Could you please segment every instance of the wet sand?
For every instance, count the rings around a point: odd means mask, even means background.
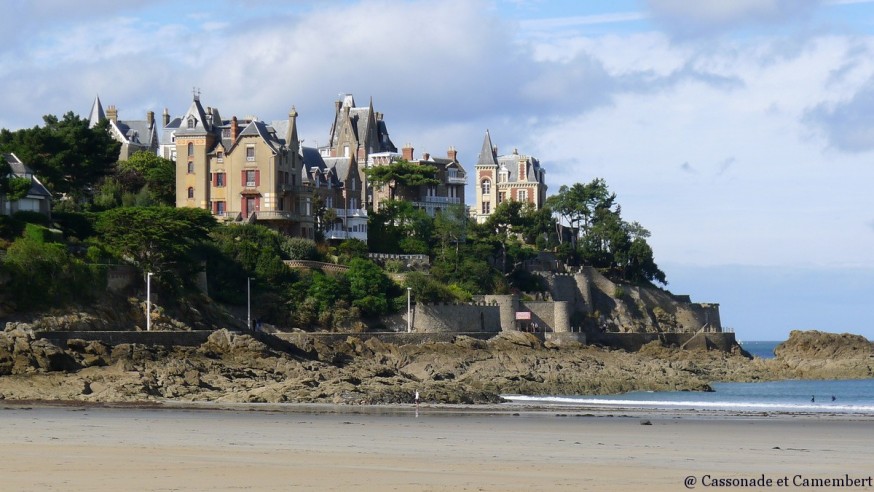
[[[786,489],[806,490],[791,483],[795,477],[822,479],[833,477],[867,478],[874,474],[874,417],[808,415],[750,416],[680,414],[662,413],[628,416],[591,415],[540,409],[463,411],[440,407],[423,407],[417,415],[413,407],[289,407],[277,412],[261,406],[259,411],[237,410],[8,406],[0,411],[0,491],[67,491],[406,490],[666,490],[685,490],[687,477],[695,477],[695,489],[711,489],[700,482],[720,478],[788,478],[788,486],[754,487],[745,490]],[[842,490],[873,490],[865,487],[836,487]]]

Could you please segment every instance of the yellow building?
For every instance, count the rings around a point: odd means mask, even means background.
[[[293,236],[313,239],[314,235],[311,185],[305,175],[300,157],[296,123],[297,113],[293,108],[289,113],[286,135],[278,135],[273,125],[252,118],[223,120],[216,108],[203,108],[197,95],[175,131],[176,167],[176,207],[197,207],[209,210],[220,220],[242,222],[260,222]]]
[[[487,129],[482,148],[475,166],[476,180],[476,204],[472,214],[479,223],[483,223],[502,201],[511,200],[528,203],[537,211],[545,205],[547,187],[545,179],[545,171],[540,165],[539,160],[534,157],[518,153],[516,149],[509,155],[499,155],[497,148],[492,143],[489,133]]]

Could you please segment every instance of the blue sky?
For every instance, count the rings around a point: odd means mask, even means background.
[[[254,115],[264,120],[283,119],[294,104],[306,146],[326,142],[336,96],[349,92],[363,105],[372,97],[376,111],[383,112],[394,143],[439,156],[454,145],[463,164],[473,166],[487,128],[501,151],[519,150],[541,158],[552,193],[562,185],[603,177],[617,194],[626,220],[636,220],[652,231],[651,244],[673,292],[690,294],[695,301],[720,302],[723,323],[734,328],[742,339],[784,339],[793,328],[856,332],[874,339],[874,197],[874,2],[863,0],[648,0],[590,1],[486,0],[236,1],[142,2],[138,5],[110,0],[85,2],[12,0],[0,3],[0,127],[17,128],[40,124],[43,114],[87,113],[95,95],[119,108],[121,119],[143,119],[146,111],[184,113],[197,86],[204,104],[220,108],[223,117]]]

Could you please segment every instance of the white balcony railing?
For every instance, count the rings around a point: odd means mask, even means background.
[[[422,197],[421,203],[440,204],[457,204],[461,203],[460,197],[452,197],[430,196]]]

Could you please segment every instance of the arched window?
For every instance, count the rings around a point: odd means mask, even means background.
[[[489,179],[484,179],[481,184],[482,192],[483,195],[487,195],[490,194],[491,182]]]
[[[194,189],[193,187],[189,187],[187,190],[187,194],[189,199],[193,199],[194,197]]]
[[[193,161],[189,161],[188,164],[188,168],[187,172],[190,174],[193,174],[194,172],[194,165]]]
[[[188,156],[193,156],[194,154],[194,144],[190,142],[189,141],[187,148]]]

